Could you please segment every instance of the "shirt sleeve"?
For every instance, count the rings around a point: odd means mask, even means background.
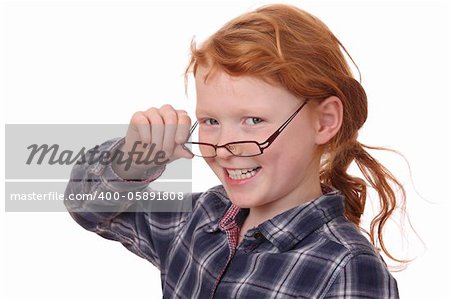
[[[399,298],[398,290],[396,281],[389,272],[381,260],[377,257],[371,254],[361,254],[351,258],[348,262],[340,271],[329,289],[323,298],[328,299],[336,298],[358,299],[362,298],[371,299],[378,299],[382,298],[389,299],[394,299]]]
[[[71,177],[65,192],[66,197],[78,195],[90,196],[90,200],[65,200],[66,208],[74,220],[84,228],[97,234],[107,239],[118,241],[124,245],[128,250],[149,261],[161,270],[166,260],[172,242],[187,220],[191,212],[144,212],[139,206],[142,202],[130,200],[128,196],[119,196],[119,200],[99,200],[99,194],[113,193],[122,194],[133,192],[155,192],[149,187],[149,183],[157,179],[163,173],[165,166],[156,166],[150,169],[142,180],[134,181],[128,181],[121,178],[113,171],[110,162],[97,159],[97,163],[80,163],[73,166]],[[87,158],[92,154],[93,162],[104,152],[113,153],[123,143],[124,138],[110,140],[102,144],[98,148],[92,149],[86,153]],[[199,194],[186,194],[185,199],[189,196],[193,200],[188,202],[193,205]]]

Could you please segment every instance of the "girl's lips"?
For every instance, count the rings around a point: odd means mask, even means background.
[[[255,179],[259,174],[262,168],[260,166],[256,171],[255,175],[249,178],[241,179],[236,180],[231,178],[230,177],[227,171],[227,169],[223,168],[223,171],[226,183],[230,185],[241,185],[249,183]]]

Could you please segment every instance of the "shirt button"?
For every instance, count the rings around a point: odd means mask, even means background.
[[[259,232],[255,232],[253,235],[254,238],[257,239],[261,239],[263,237],[262,233],[258,231]]]

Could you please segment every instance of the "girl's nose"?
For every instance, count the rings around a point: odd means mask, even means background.
[[[220,147],[216,149],[216,153],[218,158],[226,159],[234,155],[228,150],[224,147]]]
[[[217,145],[222,145],[226,144],[230,142],[236,141],[232,135],[229,130],[222,130],[220,135],[218,141]],[[233,156],[233,154],[225,147],[218,147],[220,148],[216,148],[216,151],[217,157],[222,158],[227,158]]]

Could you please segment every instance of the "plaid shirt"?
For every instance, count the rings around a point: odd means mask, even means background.
[[[237,207],[229,201],[223,186],[216,186],[202,193],[192,193],[193,207],[192,212],[125,212],[134,203],[127,200],[115,202],[122,213],[105,213],[85,212],[89,202],[66,201],[66,205],[73,218],[83,227],[103,237],[121,242],[126,248],[154,264],[160,270],[164,298],[258,298],[356,298],[399,298],[397,284],[379,255],[357,227],[345,218],[343,198],[339,191],[331,190],[312,201],[288,210],[264,222],[247,232],[242,242],[237,244],[240,227],[250,210]],[[149,177],[146,181],[140,183],[124,181],[115,174],[110,165],[95,164],[91,165],[75,165],[66,193],[79,193],[114,190],[149,190],[148,183],[161,175],[163,168]],[[114,149],[122,140],[111,140],[101,145],[99,150]],[[84,177],[79,183],[72,178]]]

